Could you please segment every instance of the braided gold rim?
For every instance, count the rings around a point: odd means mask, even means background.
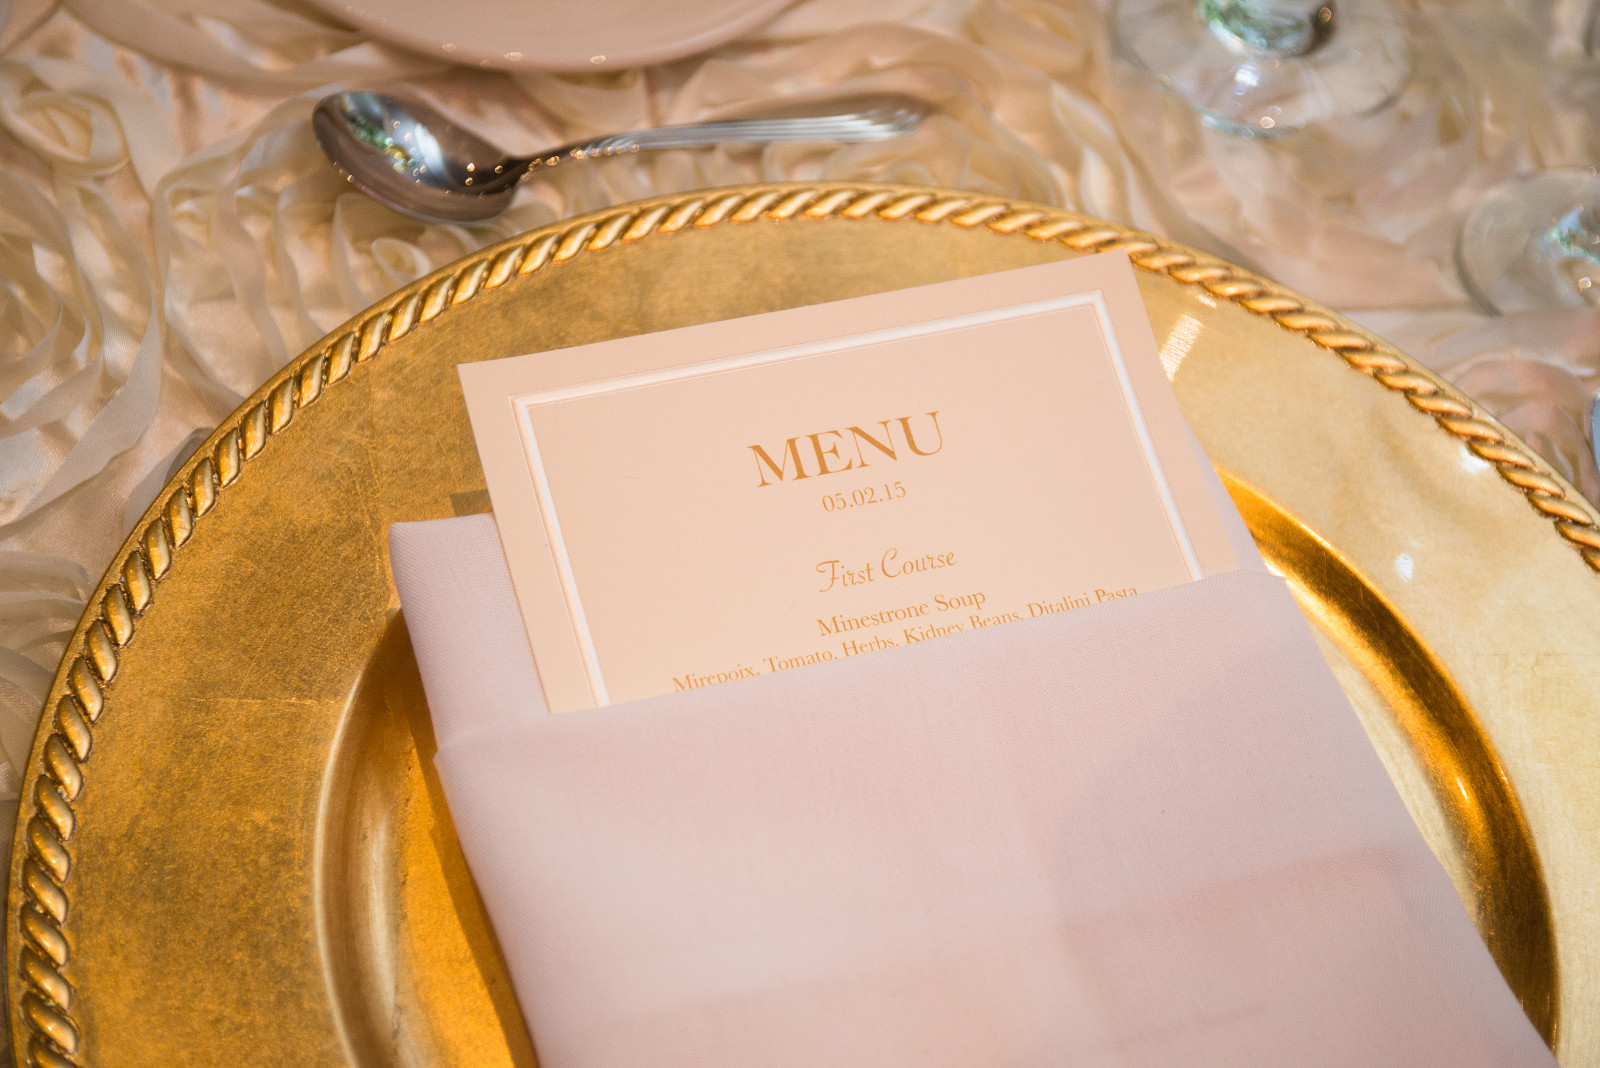
[[[528,234],[471,255],[383,302],[292,362],[224,423],[181,473],[172,492],[148,511],[80,622],[52,689],[55,711],[35,743],[14,849],[9,904],[13,1037],[35,1068],[81,1068],[84,1052],[81,1030],[73,1015],[74,990],[67,978],[70,850],[93,737],[125,647],[198,521],[211,513],[248,464],[307,407],[391,343],[480,294],[587,253],[679,231],[758,221],[842,219],[910,220],[1057,242],[1080,252],[1124,251],[1137,267],[1204,290],[1295,333],[1392,390],[1495,469],[1600,573],[1600,517],[1569,485],[1495,420],[1432,373],[1331,312],[1232,265],[1120,226],[1048,208],[958,192],[861,185],[804,184],[697,193],[608,210]]]

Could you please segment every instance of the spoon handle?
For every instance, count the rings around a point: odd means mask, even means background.
[[[809,114],[799,110],[750,118],[661,127],[575,142],[525,160],[525,170],[555,166],[564,162],[619,155],[649,149],[706,147],[729,142],[754,144],[784,141],[866,142],[885,139],[915,130],[927,115],[928,105],[909,97],[881,95],[844,101],[832,100],[812,108],[827,108],[823,114]]]

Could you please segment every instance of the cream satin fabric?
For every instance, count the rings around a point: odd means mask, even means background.
[[[1352,1068],[1553,1068],[1555,1062],[1506,986],[1446,875],[1417,831],[1281,579],[1255,566],[1120,602],[771,675],[589,711],[546,714],[492,516],[394,525],[390,556],[433,720],[438,770],[456,829],[545,1068],[850,1065],[854,1068],[1057,1068]]]
[[[1367,322],[1474,390],[1593,496],[1600,484],[1584,447],[1581,406],[1600,369],[1600,312],[1486,322],[1468,311],[1449,262],[1460,210],[1486,186],[1517,172],[1600,160],[1600,70],[1578,47],[1587,5],[1578,1],[1418,0],[1413,11],[1420,65],[1399,106],[1362,124],[1270,143],[1235,140],[1204,129],[1188,110],[1115,61],[1096,0],[802,0],[763,31],[706,55],[648,69],[595,76],[509,75],[450,67],[373,42],[290,0],[0,0],[0,596],[0,799],[15,795],[48,681],[89,587],[175,463],[276,366],[388,290],[485,243],[566,214],[653,193],[758,179],[890,179],[961,186],[1070,206],[1154,230],[1257,267]],[[936,97],[948,110],[914,136],[890,143],[829,148],[803,145],[634,156],[561,171],[525,190],[506,217],[482,228],[419,225],[350,193],[321,160],[305,120],[315,98],[335,87],[404,79],[462,121],[518,151],[627,127],[697,119],[786,93],[896,87]]]

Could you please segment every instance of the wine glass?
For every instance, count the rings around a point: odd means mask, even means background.
[[[1112,29],[1124,54],[1187,100],[1213,127],[1251,137],[1277,137],[1319,122],[1370,115],[1393,102],[1408,80],[1412,67],[1411,48],[1403,17],[1388,0],[1116,0]]]
[[[1497,314],[1539,308],[1600,306],[1600,177],[1592,168],[1554,171],[1502,184],[1489,192],[1468,211],[1459,234],[1456,252],[1457,268],[1470,297],[1488,313]]]

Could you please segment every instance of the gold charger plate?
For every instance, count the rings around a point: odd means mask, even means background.
[[[296,359],[216,432],[146,515],[104,579],[68,649],[28,767],[12,864],[6,934],[10,1022],[21,1062],[42,1066],[532,1065],[533,1052],[430,766],[435,744],[384,555],[387,524],[487,510],[487,499],[453,365],[1117,249],[1131,255],[1178,398],[1273,565],[1286,575],[1423,831],[1445,863],[1514,991],[1568,1068],[1600,1065],[1600,725],[1591,711],[1600,678],[1600,517],[1541,461],[1468,399],[1352,324],[1244,270],[1098,220],[975,194],[881,186],[815,184],[738,188],[650,200],[563,222],[478,253],[394,294]]]

